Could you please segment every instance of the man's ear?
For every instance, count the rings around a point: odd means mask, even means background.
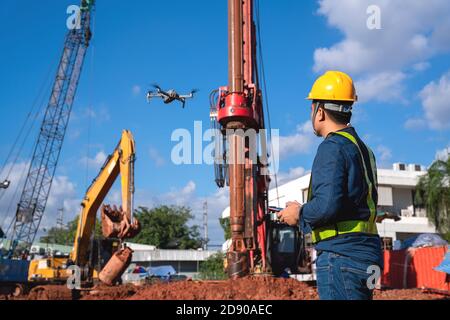
[[[325,112],[323,108],[319,108],[318,111],[317,116],[319,121],[325,121]]]

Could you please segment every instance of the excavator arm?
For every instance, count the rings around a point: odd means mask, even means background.
[[[94,232],[97,213],[105,198],[119,175],[121,175],[122,203],[122,210],[112,210],[107,206],[102,208],[102,227],[104,235],[106,238],[115,237],[120,239],[131,238],[138,232],[139,226],[138,222],[133,220],[134,171],[135,151],[135,144],[134,139],[130,131],[125,130],[122,134],[122,138],[114,151],[107,159],[100,172],[88,189],[81,205],[82,207],[80,216],[73,250],[70,257],[73,263],[79,266],[85,266],[89,260],[89,252],[91,239]]]

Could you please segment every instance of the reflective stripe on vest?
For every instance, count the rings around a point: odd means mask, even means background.
[[[312,241],[315,243],[335,237],[341,234],[359,233],[378,234],[376,223],[377,210],[376,205],[373,199],[373,184],[369,177],[368,171],[362,151],[355,137],[346,132],[337,132],[335,133],[348,139],[357,146],[359,152],[362,159],[365,179],[368,186],[367,205],[370,211],[370,216],[368,221],[356,220],[339,222],[333,225],[317,228],[312,231]],[[367,147],[366,147],[368,151],[373,179],[374,179],[375,185],[377,184],[377,175],[375,162],[375,158],[372,151]],[[308,198],[312,199],[312,175],[311,180]]]

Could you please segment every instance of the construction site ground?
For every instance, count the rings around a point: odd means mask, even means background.
[[[78,296],[73,296],[73,292],[65,286],[42,286],[33,288],[28,294],[16,297],[2,295],[0,299],[13,300],[138,300],[316,300],[320,299],[315,286],[292,279],[283,279],[267,277],[254,277],[236,280],[216,281],[185,281],[181,282],[148,284],[136,286],[130,284],[112,287],[100,285],[89,291],[84,291]],[[405,289],[401,290],[375,290],[374,300],[442,300],[449,299],[448,295],[425,292],[419,289]]]

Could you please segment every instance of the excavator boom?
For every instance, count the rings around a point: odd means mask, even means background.
[[[81,209],[73,249],[68,260],[64,258],[49,258],[41,260],[34,260],[30,263],[29,274],[29,281],[37,280],[41,282],[47,280],[53,282],[64,282],[72,273],[66,268],[72,265],[78,266],[82,274],[82,280],[89,280],[96,276],[94,270],[98,265],[91,262],[94,248],[92,242],[94,236],[97,214],[102,205],[102,232],[105,239],[116,239],[120,241],[136,236],[140,229],[139,222],[133,216],[134,174],[135,150],[135,144],[133,136],[130,131],[124,130],[120,141],[114,151],[106,160],[98,175],[89,187],[81,204]],[[117,281],[128,266],[131,260],[132,250],[125,245],[117,249],[98,275],[99,279],[106,284],[112,285]],[[119,175],[121,175],[122,205],[119,210],[117,207],[103,206],[103,202]]]
[[[125,130],[122,134],[122,138],[113,153],[108,157],[98,175],[88,189],[81,205],[82,207],[80,216],[73,250],[71,256],[71,260],[78,265],[84,265],[88,262],[90,241],[95,227],[96,215],[105,198],[119,175],[121,175],[122,201],[123,211],[128,221],[132,222],[133,205],[134,183],[135,142],[131,132]],[[103,225],[108,223],[102,220]],[[104,235],[108,237],[111,235]]]

